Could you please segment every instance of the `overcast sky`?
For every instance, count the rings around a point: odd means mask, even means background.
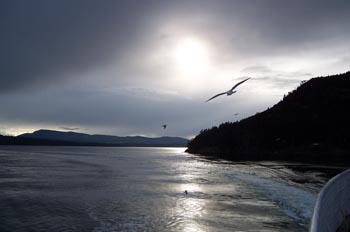
[[[350,1],[346,0],[305,0],[282,1],[278,0],[176,1],[147,1],[33,0],[5,0],[0,3],[0,133],[15,135],[43,128],[94,134],[164,136],[182,136],[190,138],[198,133],[201,129],[208,128],[226,121],[236,121],[262,111],[281,100],[283,95],[296,88],[302,81],[316,76],[342,73],[350,70]],[[237,88],[238,92],[230,97],[223,96],[206,103],[207,99],[216,94],[227,90],[247,76],[253,77]],[[168,128],[164,131],[161,124],[168,124]]]

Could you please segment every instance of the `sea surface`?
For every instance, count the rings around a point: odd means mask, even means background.
[[[307,231],[318,191],[331,176],[341,171],[342,168],[330,168],[313,165],[272,162],[244,162],[236,163],[219,160],[212,160],[199,156],[184,153],[185,148],[112,148],[90,147],[51,147],[1,146],[0,151],[0,232],[43,231],[91,231],[95,232],[110,231],[174,231],[178,232],[225,231]]]

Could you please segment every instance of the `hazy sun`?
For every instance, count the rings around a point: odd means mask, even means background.
[[[208,58],[207,49],[203,42],[197,39],[190,38],[180,40],[175,48],[174,53],[175,60],[177,65],[181,72],[192,75],[201,73],[205,69],[208,64]]]

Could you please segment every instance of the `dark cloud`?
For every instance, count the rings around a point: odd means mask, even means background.
[[[281,78],[286,77],[293,77],[297,79],[301,77],[312,77],[313,74],[308,72],[296,71],[285,71],[273,69],[267,66],[261,65],[258,65],[254,66],[250,66],[242,69],[241,72],[244,73],[251,73],[255,75],[260,74],[259,76],[269,74],[273,76]]]
[[[66,0],[60,1],[43,0],[35,1],[15,1],[1,1],[0,11],[1,19],[0,40],[1,51],[0,58],[1,66],[0,71],[1,81],[0,90],[4,91],[17,88],[22,88],[26,86],[54,82],[65,76],[70,79],[72,73],[85,72],[99,65],[107,64],[116,59],[118,55],[128,52],[127,49],[141,37],[147,26],[144,19],[152,17],[151,11],[157,8],[150,2],[111,1],[107,0],[102,2],[94,1],[70,1]]]
[[[272,71],[269,67],[261,65],[259,66],[250,66],[245,68],[240,71],[244,72],[249,73],[251,72],[256,73],[265,73],[272,72]]]
[[[307,72],[297,71],[289,71],[275,70],[270,68],[270,67],[262,65],[257,65],[259,66],[250,66],[245,68],[240,71],[243,73],[245,73],[253,76],[255,81],[260,81],[263,83],[272,85],[275,87],[279,88],[284,87],[284,88],[289,87],[294,87],[302,81],[306,80],[312,77],[312,74]]]
[[[332,41],[339,38],[343,41],[346,36],[350,35],[350,29],[347,25],[350,12],[350,5],[349,1],[314,1],[316,0],[306,1],[299,0],[286,2],[275,0],[259,1],[251,2],[246,9],[245,15],[240,16],[240,20],[249,32],[244,37],[243,43],[239,46],[242,50],[251,48],[256,51],[262,50],[264,52],[269,51],[280,51],[285,52],[293,49],[304,50],[315,45],[319,46],[319,42]]]
[[[77,131],[81,128],[77,127],[60,127],[60,129],[68,131]]]
[[[301,83],[301,80],[297,78],[288,78],[274,77],[265,76],[257,78],[254,80],[261,81],[262,81],[266,83],[269,83],[275,87],[281,88],[282,87],[287,88],[285,87],[292,86],[296,86],[296,85]]]
[[[343,40],[350,37],[349,17],[350,11],[350,2],[345,0],[329,1],[304,1],[300,0],[285,2],[276,0],[260,1],[165,1],[95,1],[91,0],[63,1],[42,0],[32,1],[11,0],[1,1],[0,12],[0,46],[1,50],[0,59],[1,64],[0,73],[1,82],[0,89],[4,91],[58,81],[63,78],[72,78],[76,72],[85,72],[99,65],[109,64],[131,51],[137,44],[141,44],[152,37],[154,23],[157,19],[159,24],[175,16],[183,28],[204,34],[210,38],[233,50],[239,50],[241,55],[262,52],[286,51],[297,44],[302,49],[320,41],[338,38]],[[216,47],[222,46],[218,43]]]

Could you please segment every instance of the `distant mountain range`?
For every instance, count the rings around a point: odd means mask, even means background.
[[[237,122],[226,122],[217,127],[203,130],[194,139],[189,142],[187,152],[192,153],[219,157],[231,160],[278,160],[301,161],[345,164],[350,162],[350,72],[342,74],[324,77],[313,78],[303,83],[295,90],[291,92],[273,107],[255,115]]]
[[[184,138],[176,137],[165,137],[153,138],[138,136],[128,136],[124,137],[107,135],[91,135],[82,133],[70,132],[66,132],[50,130],[39,130],[32,133],[28,133],[22,134],[16,137],[6,136],[0,136],[0,144],[17,145],[59,145],[82,146],[84,145],[89,146],[187,146],[188,140]]]

